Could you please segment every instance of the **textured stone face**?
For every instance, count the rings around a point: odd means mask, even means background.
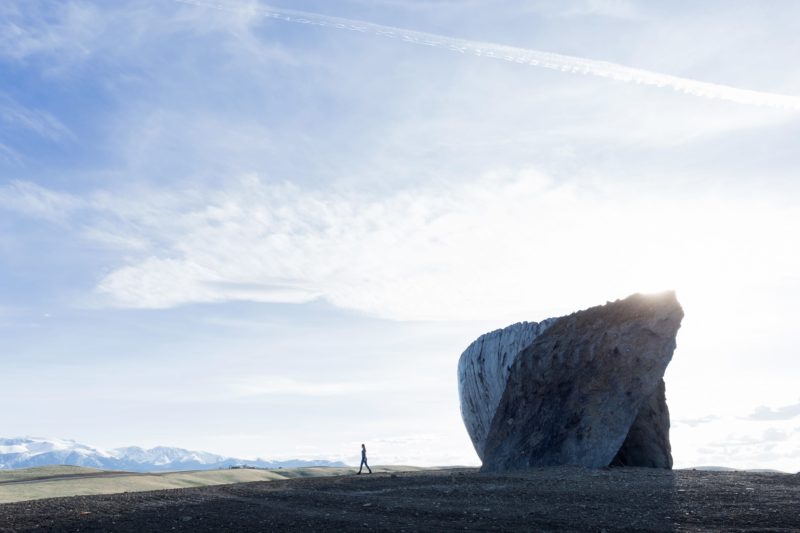
[[[669,436],[670,420],[665,395],[665,385],[663,379],[658,384],[656,392],[649,397],[640,410],[623,444],[611,464],[613,466],[633,466],[671,469],[673,464]]]
[[[459,360],[458,372],[462,417],[479,456],[483,460],[483,449],[491,421],[504,391],[511,367],[518,353],[532,343],[534,339],[546,329],[549,323],[545,321],[541,323],[529,322],[518,323],[505,328],[482,335],[468,347]]]
[[[656,296],[636,296],[537,324],[523,323],[482,336],[466,350],[459,361],[459,382],[462,416],[486,471],[499,471],[565,464],[599,467],[616,464],[670,468],[672,463],[668,438],[669,422],[662,379],[675,347],[675,338],[684,313],[672,292]]]

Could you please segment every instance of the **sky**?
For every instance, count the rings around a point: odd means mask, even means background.
[[[372,464],[479,464],[459,414],[456,367],[461,352],[481,334],[520,321],[538,321],[639,293],[675,289],[686,313],[666,379],[675,467],[710,465],[800,471],[800,365],[796,345],[800,285],[800,149],[798,2],[571,0],[465,0],[217,1],[133,0],[11,0],[0,8],[0,435],[65,437],[100,447],[168,445],[246,458],[321,458],[358,463],[361,442],[367,443]]]

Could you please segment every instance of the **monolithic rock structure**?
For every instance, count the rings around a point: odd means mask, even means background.
[[[459,360],[458,372],[462,417],[485,471],[501,471],[567,464],[597,467],[616,465],[671,468],[672,462],[669,440],[669,415],[666,404],[663,376],[676,345],[675,339],[684,313],[673,292],[650,296],[639,295],[539,323],[520,323],[483,335],[469,346]]]

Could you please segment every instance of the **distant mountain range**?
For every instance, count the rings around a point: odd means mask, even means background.
[[[136,447],[126,447],[106,450],[81,444],[71,440],[36,438],[27,437],[23,438],[0,438],[0,469],[14,469],[53,465],[69,465],[111,470],[146,472],[219,469],[245,465],[254,467],[271,469],[316,466],[346,466],[343,462],[323,460],[315,461],[298,460],[272,461],[259,459],[247,460],[217,455],[205,452],[169,447],[158,447],[147,449]]]
[[[691,470],[715,472],[738,472],[761,473],[768,473],[785,474],[790,472],[773,469],[738,469],[729,467],[715,466],[695,466],[697,467],[684,468],[681,470]]]

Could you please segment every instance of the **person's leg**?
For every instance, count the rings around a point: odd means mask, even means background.
[[[369,473],[370,473],[371,475],[372,471],[368,464],[367,463],[365,459],[364,463],[367,468]]]
[[[361,474],[362,473],[362,469],[365,463],[364,459],[362,458],[360,465],[359,470],[357,473],[357,474]]]

